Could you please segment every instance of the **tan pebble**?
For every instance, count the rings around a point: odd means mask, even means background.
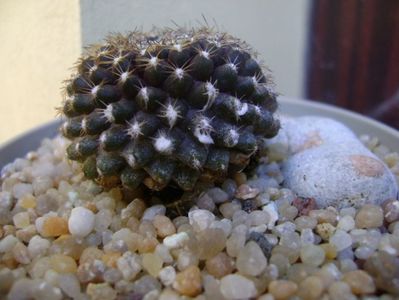
[[[129,218],[126,223],[126,227],[130,229],[133,232],[138,232],[140,224],[140,222],[137,218],[132,216],[132,217]]]
[[[53,270],[59,273],[76,273],[77,269],[77,265],[75,261],[72,257],[61,254],[55,254],[50,257],[50,265]]]
[[[117,292],[107,283],[89,283],[86,291],[88,295],[89,295],[91,300],[105,300],[103,299],[111,300],[116,299],[117,295]]]
[[[12,252],[16,261],[21,264],[29,264],[31,261],[31,259],[30,259],[27,247],[22,243],[21,242],[17,242],[14,247],[13,246]]]
[[[79,243],[73,236],[69,234],[65,234],[58,237],[53,243],[54,246],[58,246],[59,248],[63,249],[63,253],[77,260],[78,260],[85,247],[84,243]]]
[[[342,281],[346,282],[350,287],[353,293],[357,295],[361,295],[374,293],[376,289],[373,279],[369,274],[362,270],[354,270],[356,271],[351,271],[344,274],[342,278]]]
[[[334,233],[336,229],[334,226],[329,223],[321,223],[316,226],[316,232],[323,240],[327,241]]]
[[[193,297],[197,296],[201,292],[202,288],[201,276],[200,269],[196,266],[190,266],[184,270],[176,275],[175,281],[173,284],[173,288],[181,294],[186,296]]]
[[[359,210],[355,217],[355,221],[357,229],[358,228],[374,228],[382,226],[384,217],[382,208],[379,206],[368,204],[366,204]]]
[[[101,258],[104,263],[107,267],[113,268],[117,268],[117,260],[121,257],[121,253],[117,252],[111,252],[103,254]]]
[[[240,173],[236,173],[234,176],[234,180],[235,180],[238,186],[247,182],[247,177],[245,173],[241,172]]]
[[[128,219],[133,216],[134,217],[138,219],[140,219],[142,216],[146,208],[146,204],[143,200],[139,198],[135,198],[132,202],[127,205],[128,206],[121,210],[121,218],[123,221]]]
[[[121,201],[123,197],[123,195],[121,189],[117,187],[112,189],[108,192],[110,196],[116,200],[117,201]]]
[[[36,226],[32,224],[23,229],[17,230],[16,233],[16,237],[20,240],[26,243],[28,243],[33,236],[37,234]]]
[[[206,261],[206,268],[209,273],[210,274],[217,278],[221,278],[227,275],[232,273],[235,267],[234,266],[234,260],[228,256],[225,252],[220,252],[220,253],[213,257],[207,260]]]
[[[94,247],[90,247],[86,248],[83,250],[79,259],[79,264],[90,263],[94,261],[95,260],[100,260],[104,256],[104,252],[96,247],[92,246]]]
[[[159,243],[157,239],[154,237],[145,237],[145,238],[141,240],[138,246],[138,252],[142,254],[143,253],[154,252],[155,248]]]
[[[92,211],[94,214],[98,212],[98,209],[96,205],[93,202],[89,202],[85,204],[84,207]]]
[[[328,209],[324,209],[314,210],[309,211],[309,217],[313,218],[317,220],[319,224],[322,223],[329,223],[334,226],[336,226],[338,222],[338,215],[336,211],[326,208]]]
[[[6,252],[2,257],[0,261],[3,264],[8,268],[11,269],[16,269],[19,265],[18,261],[15,258],[13,253],[11,252]]]
[[[45,219],[43,223],[42,233],[43,237],[55,237],[69,233],[68,228],[68,222],[67,220],[57,216],[50,216]]]
[[[287,299],[292,296],[296,293],[298,289],[298,285],[295,283],[291,281],[285,280],[273,280],[275,281],[271,281],[268,287],[268,291],[273,295],[276,300],[285,299]]]
[[[157,235],[162,238],[173,234],[176,233],[176,229],[174,225],[171,220],[167,217],[162,215],[156,215],[153,220],[152,222],[156,229]]]
[[[299,296],[303,299],[308,299],[310,300],[315,299],[319,299],[323,292],[324,287],[321,279],[315,276],[309,276],[302,281],[299,286],[298,292],[298,296]]]
[[[384,173],[384,168],[383,164],[374,158],[368,156],[362,155],[350,155],[350,157],[349,158],[354,168],[357,173],[363,176],[370,177],[379,177],[383,175]]]
[[[143,269],[147,271],[151,276],[156,277],[157,277],[161,269],[162,269],[163,261],[157,254],[153,253],[146,253],[142,255],[142,263]]]
[[[16,229],[14,225],[4,225],[3,228],[4,233],[2,234],[5,236],[11,235],[15,235],[16,231]]]
[[[34,208],[35,208],[37,204],[36,197],[30,194],[27,194],[24,196],[19,200],[17,205],[25,209]]]
[[[326,259],[335,259],[337,255],[337,251],[335,246],[333,244],[327,243],[323,243],[325,244],[320,244],[320,247],[323,248],[324,251],[326,256]]]

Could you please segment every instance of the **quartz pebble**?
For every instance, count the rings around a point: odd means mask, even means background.
[[[56,216],[50,216],[45,218],[44,217],[43,223],[41,229],[38,228],[38,231],[41,232],[42,236],[45,237],[57,237],[61,235],[68,234],[69,232],[68,227],[68,223],[66,219]]]
[[[334,245],[337,250],[337,251],[341,251],[351,246],[352,244],[352,239],[350,235],[344,231],[339,229],[332,235],[334,236],[331,236],[330,241],[331,244]]]
[[[223,296],[228,299],[243,299],[255,297],[257,293],[257,290],[254,282],[243,276],[238,274],[232,274],[225,276],[221,279],[220,284],[220,290]]]
[[[375,205],[365,204],[359,211],[356,215],[355,219],[357,228],[373,228],[381,226],[383,223],[383,211],[381,207]]]
[[[346,282],[350,287],[353,293],[357,295],[369,294],[375,292],[375,285],[371,276],[366,273],[365,271],[361,270],[358,270],[354,271],[348,272],[343,275],[342,281]]]
[[[140,191],[123,191],[119,188],[103,189],[90,180],[85,180],[78,165],[66,161],[64,154],[68,142],[59,137],[43,142],[41,148],[27,159],[20,159],[10,165],[3,174],[0,194],[0,294],[9,299],[117,299],[167,300],[174,299],[259,299],[263,300],[290,299],[380,299],[390,300],[399,295],[399,221],[396,198],[387,199],[381,206],[369,203],[358,207],[318,207],[315,199],[296,196],[290,189],[282,187],[284,180],[281,170],[285,157],[280,156],[281,162],[272,161],[275,156],[261,157],[267,151],[260,142],[259,165],[235,176],[235,181],[227,178],[221,187],[211,183],[198,185],[193,193],[187,192],[181,197],[189,197],[188,215],[171,217],[157,192],[150,200]],[[369,138],[367,144],[384,160],[399,179],[399,155],[389,154],[385,148]],[[77,210],[83,210],[86,216],[71,222]],[[257,195],[253,198],[244,199],[252,193]],[[14,191],[21,197],[15,199]]]
[[[292,296],[297,292],[298,288],[297,284],[291,281],[285,280],[277,280],[270,282],[270,283],[268,287],[269,293],[273,295],[273,297],[277,300],[283,299],[287,299]]]
[[[174,268],[171,266],[167,266],[165,267],[159,271],[159,277],[163,285],[168,286],[172,285],[172,284],[175,280],[176,276],[176,272]]]
[[[244,275],[255,276],[259,276],[266,267],[267,263],[266,258],[257,243],[253,241],[249,241],[240,251],[237,258],[236,266],[239,272]]]
[[[317,267],[321,265],[324,261],[325,257],[325,252],[323,248],[319,246],[311,244],[307,244],[302,247],[300,254],[301,261],[306,264]]]
[[[72,211],[70,217],[68,221],[68,228],[72,235],[79,237],[84,237],[88,235],[93,229],[95,224],[95,217],[92,211],[86,208],[82,207],[76,207],[72,209]]]
[[[173,284],[173,288],[183,295],[192,297],[196,296],[200,293],[202,288],[201,281],[201,276],[199,268],[196,266],[190,266],[181,272],[177,274],[175,280]]]

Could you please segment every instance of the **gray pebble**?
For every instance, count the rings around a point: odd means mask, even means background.
[[[282,170],[284,175],[284,186],[294,191],[298,196],[306,198],[314,198],[321,209],[330,206],[341,208],[353,206],[358,207],[366,203],[379,204],[388,199],[397,197],[398,189],[395,177],[385,164],[375,155],[368,150],[357,138],[353,132],[344,125],[334,120],[320,117],[307,116],[298,118],[282,119],[282,129],[277,137],[269,143],[281,143],[285,141],[289,144],[290,154],[288,158],[283,164]]]

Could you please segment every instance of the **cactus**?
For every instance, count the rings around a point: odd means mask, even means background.
[[[65,120],[61,128],[63,135],[72,141],[67,150],[68,159],[80,162],[85,176],[104,186],[114,186],[121,185],[128,188],[135,188],[142,184],[153,190],[159,191],[170,185],[177,185],[181,190],[189,191],[193,189],[197,181],[217,181],[245,168],[256,151],[261,140],[275,136],[279,128],[279,121],[272,115],[277,108],[276,97],[271,80],[256,59],[256,55],[246,43],[225,33],[215,32],[209,28],[187,29],[156,29],[148,33],[136,31],[126,35],[112,35],[101,45],[90,46],[77,64],[76,73],[66,83],[66,97],[61,109]]]

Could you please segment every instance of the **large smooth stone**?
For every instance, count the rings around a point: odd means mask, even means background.
[[[343,124],[331,119],[320,117],[306,116],[297,118],[282,118],[282,128],[277,136],[269,142],[270,145],[277,144],[288,144],[288,158],[283,164],[284,186],[294,191],[299,197],[314,198],[321,209],[330,206],[338,208],[353,206],[358,207],[366,203],[379,204],[390,198],[398,198],[398,187],[395,177],[385,164],[359,141],[355,134]]]

